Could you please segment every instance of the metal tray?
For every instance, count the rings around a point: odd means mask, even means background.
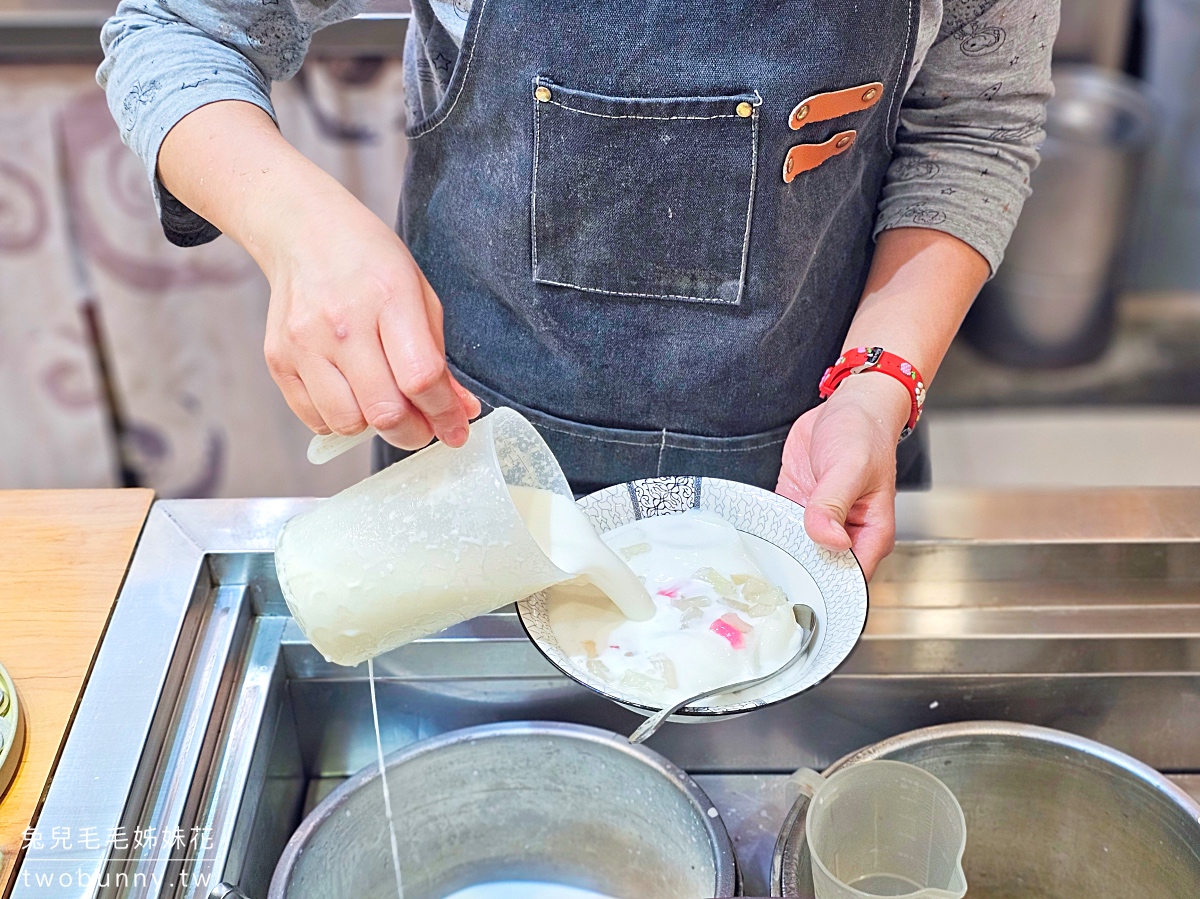
[[[283,521],[312,502],[307,500],[159,501],[150,514],[38,822],[41,833],[70,827],[71,847],[29,848],[18,871],[12,897],[264,897],[278,854],[306,811],[330,788],[375,758],[366,671],[327,665],[300,634],[278,592],[271,551]],[[695,775],[720,810],[735,843],[746,895],[767,895],[771,850],[791,800],[781,787],[782,776],[800,766],[823,768],[851,750],[915,727],[966,719],[1004,719],[1046,725],[1103,741],[1171,774],[1200,773],[1200,541],[1184,539],[1045,543],[920,540],[902,542],[872,583],[867,634],[841,669],[827,682],[792,701],[729,721],[666,726],[649,744]],[[469,724],[516,719],[575,721],[629,733],[640,720],[556,673],[528,642],[511,610],[501,610],[389,653],[377,662],[385,750]],[[183,834],[183,844],[157,838]]]

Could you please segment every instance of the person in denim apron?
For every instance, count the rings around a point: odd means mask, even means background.
[[[872,240],[922,23],[923,0],[753,4],[660,0],[631,4],[472,0],[460,35],[451,35],[428,2],[416,2],[407,51],[410,154],[400,216],[401,241],[369,213],[346,207],[334,183],[287,147],[262,112],[245,104],[213,104],[189,114],[168,134],[157,157],[164,220],[178,208],[228,231],[253,254],[273,283],[265,350],[270,368],[293,409],[316,432],[354,433],[371,423],[387,438],[380,465],[435,438],[460,446],[481,407],[512,406],[538,426],[577,491],[658,475],[708,475],[750,482],[804,502],[809,533],[831,549],[854,547],[868,575],[892,546],[895,484],[924,484],[930,474],[919,431],[896,447],[911,404],[904,386],[888,377],[851,377],[819,406],[819,376],[847,346],[882,346],[931,376],[990,267],[983,254],[936,226],[937,210],[920,207]],[[312,218],[312,209],[340,209],[317,257],[296,253],[297,241],[277,232]],[[253,20],[245,39],[256,48],[278,37]],[[226,157],[210,136],[234,129],[240,138]],[[210,29],[236,44],[226,22]]]
[[[577,491],[656,475],[712,475],[775,488],[787,433],[800,415],[817,404],[818,378],[837,357],[864,285],[872,254],[870,226],[891,155],[898,105],[916,34],[917,1],[823,4],[821,14],[799,16],[790,4],[759,4],[751,15],[727,17],[721,29],[698,28],[706,3],[580,4],[571,8],[481,0],[473,5],[459,55],[463,62],[437,107],[409,125],[410,165],[402,202],[402,236],[445,307],[446,356],[458,381],[489,406],[512,405],[538,426]],[[793,107],[829,88],[857,88],[848,112],[792,130]],[[855,136],[843,152],[785,182],[785,158],[795,144],[818,146],[851,129]],[[904,475],[920,477],[918,453],[905,453]],[[651,44],[629,39],[638,32],[657,36]]]

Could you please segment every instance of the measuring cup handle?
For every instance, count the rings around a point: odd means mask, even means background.
[[[345,436],[335,433],[324,435],[316,435],[311,439],[307,452],[308,461],[315,465],[322,465],[361,443],[371,438],[377,433],[374,428],[369,427],[355,435]]]
[[[806,768],[800,768],[788,777],[788,784],[798,789],[800,793],[812,798],[825,782],[825,778],[821,774],[814,770]]]

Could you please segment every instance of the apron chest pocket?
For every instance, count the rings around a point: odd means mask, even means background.
[[[744,286],[757,163],[760,99],[757,94],[656,99],[611,97],[571,90],[541,78],[533,80],[534,152],[531,206],[533,281],[616,296],[738,305]]]

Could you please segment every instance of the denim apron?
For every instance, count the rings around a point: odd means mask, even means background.
[[[444,305],[447,358],[458,378],[488,406],[512,406],[538,427],[577,491],[654,475],[709,475],[775,488],[787,430],[817,399],[817,380],[838,355],[869,271],[876,206],[887,171],[917,31],[919,0],[807,0],[800,2],[653,0],[643,3],[474,0],[446,93],[436,108],[409,124],[410,152],[401,208],[400,232]],[[881,97],[870,108],[792,129],[788,119],[804,97],[879,82]],[[785,181],[785,159],[796,144],[824,145],[849,129],[857,133],[849,149]],[[920,480],[927,471],[918,441],[900,444],[900,481]],[[417,9],[425,27],[436,28],[426,10]]]

